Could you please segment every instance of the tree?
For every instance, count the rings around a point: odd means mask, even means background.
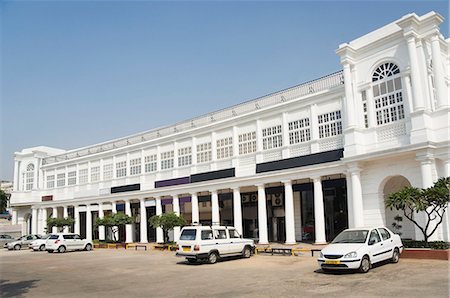
[[[177,226],[182,226],[186,224],[186,222],[184,218],[180,216],[173,212],[169,213],[165,213],[161,215],[156,215],[152,216],[149,220],[150,225],[154,228],[158,228],[159,227],[163,229],[164,235],[164,242],[167,243],[169,239],[168,234],[168,232]]]
[[[0,213],[4,213],[6,210],[8,202],[8,197],[6,193],[2,190],[0,190]]]
[[[75,220],[74,219],[70,217],[64,218],[55,218],[51,217],[47,219],[47,224],[49,228],[53,228],[51,227],[55,226],[61,230],[61,228],[65,227],[66,226],[70,226],[74,224],[75,222]]]
[[[428,243],[429,236],[432,236],[442,222],[444,217],[445,210],[450,202],[450,177],[445,178],[440,178],[432,187],[425,189],[410,187],[405,187],[404,189],[389,195],[386,201],[386,206],[392,210],[393,208],[403,211],[405,217],[415,224],[423,234],[425,242]],[[424,212],[426,216],[426,219],[423,227],[414,217],[414,213]],[[433,228],[432,222],[436,223]]]
[[[112,235],[114,235],[112,241],[117,242],[118,239],[116,239],[115,235],[116,230],[114,230],[114,227],[119,227],[119,228],[124,226],[127,224],[131,224],[134,222],[134,218],[123,213],[116,213],[111,215],[107,215],[102,218],[97,218],[95,223],[95,227],[101,226],[105,226],[105,229],[110,230]]]

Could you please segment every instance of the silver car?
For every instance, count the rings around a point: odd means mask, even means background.
[[[41,238],[41,235],[33,234],[29,234],[31,235],[26,235],[19,238],[13,241],[7,243],[7,246],[8,250],[19,250],[23,248],[28,248],[30,243],[35,240]]]

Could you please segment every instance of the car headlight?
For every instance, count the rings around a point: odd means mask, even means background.
[[[351,253],[347,253],[344,257],[345,258],[355,258],[357,257],[357,253],[355,252],[349,252]]]
[[[320,252],[320,257],[319,255],[320,258],[324,258],[324,256],[322,252]]]

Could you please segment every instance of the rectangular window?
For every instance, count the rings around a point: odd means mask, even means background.
[[[27,172],[26,175],[26,190],[29,191],[27,190],[32,190],[34,181],[34,173],[32,170],[31,172]]]
[[[281,125],[277,125],[277,126],[266,128],[262,130],[263,140],[263,150],[267,150],[269,149],[282,147],[283,144],[282,139],[282,132]]]
[[[228,137],[226,138],[220,139],[216,141],[217,147],[217,159],[222,159],[227,158],[233,156],[233,139],[232,137]]]
[[[367,97],[366,92],[364,89],[361,93],[362,102],[363,112],[364,122],[365,128],[367,128],[369,127],[368,122],[367,103]]]
[[[141,158],[130,159],[130,175],[137,175],[141,174]]]
[[[61,173],[57,174],[57,187],[61,187],[65,186],[65,173]]]
[[[109,180],[113,178],[113,164],[111,163],[112,164],[107,164],[103,165],[103,180]]]
[[[256,133],[255,131],[247,133],[241,134],[238,136],[239,146],[239,155],[242,155],[256,152]]]
[[[47,188],[54,188],[55,186],[55,175],[47,175]]]
[[[127,163],[126,161],[116,162],[116,176],[117,178],[124,177],[127,175]]]
[[[211,161],[212,157],[211,142],[207,142],[209,143],[198,144],[197,147],[197,163],[203,163]]]
[[[161,170],[173,168],[174,166],[174,151],[169,151],[161,153]]]
[[[145,172],[147,173],[151,172],[155,172],[157,169],[157,155],[155,154],[153,155],[145,156],[144,160],[145,164]]]
[[[72,171],[68,172],[68,185],[75,185],[76,183],[76,171]]]
[[[88,169],[80,169],[79,172],[79,184],[83,184],[88,183]]]
[[[190,147],[187,147],[183,148],[179,148],[178,151],[178,167],[190,165],[192,164],[192,148]]]
[[[379,85],[382,90],[381,94],[374,94],[375,110],[377,125],[381,125],[386,124],[404,119],[405,115],[404,110],[403,100],[401,88],[401,81],[399,77],[395,79],[380,83],[372,87],[375,89],[379,87],[376,87]],[[386,86],[388,87],[381,87]]]
[[[339,110],[333,112],[327,113],[320,115],[318,115],[319,125],[319,138],[325,138],[342,134],[342,128],[341,113]]]
[[[100,166],[96,166],[91,168],[91,182],[96,182],[100,180]]]
[[[310,141],[310,123],[309,118],[305,118],[298,120],[290,122],[289,122],[288,126],[289,132],[289,142],[291,145],[305,142]]]

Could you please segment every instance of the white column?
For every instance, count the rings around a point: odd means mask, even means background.
[[[92,241],[92,215],[91,211],[90,206],[88,203],[86,206],[86,239],[90,241]]]
[[[103,225],[99,225],[98,227],[99,235],[99,239],[100,241],[104,241],[105,239],[105,226]],[[101,201],[98,205],[98,215],[100,219],[104,218],[104,215],[103,204]]]
[[[434,182],[433,181],[433,168],[434,160],[431,156],[427,156],[420,160],[420,165],[422,180],[422,188],[426,189],[433,186]],[[432,235],[428,239],[428,241],[432,241],[443,240],[439,238],[441,238],[443,233],[442,226],[442,222],[441,224]],[[437,220],[438,218],[435,220],[430,221],[430,225],[427,230],[427,232],[431,232],[436,226]],[[422,213],[424,220],[427,220],[425,214]],[[431,207],[427,210],[430,211]]]
[[[128,243],[132,243],[133,241],[133,234],[132,224],[126,224],[125,227],[125,242]],[[129,200],[126,200],[125,203],[125,214],[129,216],[132,216],[131,209],[131,205]]]
[[[444,107],[448,107],[449,104],[448,99],[449,99],[448,94],[448,90],[445,84],[445,74],[443,68],[443,64],[440,45],[440,40],[438,32],[431,37],[432,61],[432,66],[434,78],[435,87],[437,100],[437,108]]]
[[[163,232],[162,228],[158,227],[157,229],[156,227],[156,242],[158,243],[162,243],[165,241]],[[158,215],[158,216],[162,215],[162,211],[161,198],[156,198],[156,215]]]
[[[258,218],[259,240],[259,244],[268,244],[267,220],[266,200],[265,189],[264,184],[259,184],[261,185],[257,185],[258,189]]]
[[[197,193],[192,193],[191,196],[191,201],[192,219],[192,224],[197,223],[199,223],[199,211],[198,198]]]
[[[63,218],[68,218],[68,208],[67,206],[63,206]],[[69,231],[69,226],[64,226],[63,231],[64,233],[68,233]]]
[[[233,191],[233,208],[234,226],[240,235],[244,234],[243,233],[242,224],[242,213],[241,198],[240,189],[238,188],[234,188]]]
[[[113,238],[116,240],[120,239],[119,238],[119,233],[118,228],[117,226],[113,226],[112,230]],[[117,213],[117,203],[118,202],[114,201],[110,204],[112,204],[112,213],[113,215]]]
[[[147,230],[148,223],[147,222],[147,215],[145,203],[145,199],[143,198],[141,199],[140,200],[140,243],[148,243]]]
[[[449,207],[450,209],[450,204],[448,204],[447,208],[445,211],[443,220],[442,224],[443,228],[443,240],[447,242],[449,242],[450,240],[450,212]],[[445,162],[444,160],[444,177],[450,177],[450,160],[446,160]]]
[[[315,225],[315,244],[322,244],[326,243],[325,228],[324,208],[323,197],[321,178],[320,177],[316,178],[313,178],[314,190],[314,203]]]
[[[37,234],[38,232],[37,226],[38,224],[38,209],[33,207],[32,210],[32,217],[31,228],[32,234]]]
[[[17,225],[18,223],[18,217],[17,210],[13,210],[12,213],[12,223],[13,225]]]
[[[74,221],[75,219],[74,228],[74,233],[76,234],[80,234],[80,223],[79,208],[76,204],[74,207]]]
[[[414,103],[413,111],[422,110],[424,109],[424,102],[422,94],[421,86],[420,73],[416,45],[416,40],[415,36],[409,36],[407,40],[408,49],[410,58],[411,70],[412,89],[413,93],[413,105]]]
[[[42,208],[41,211],[41,218],[42,220],[41,224],[41,228],[40,233],[43,234],[47,234],[51,232],[46,229],[47,227],[47,216],[48,216],[47,212],[47,208]]]
[[[286,244],[295,244],[296,242],[295,235],[295,231],[294,208],[293,193],[292,186],[292,182],[290,181],[281,181],[284,183],[285,197],[285,214],[286,236]]]
[[[364,227],[363,205],[362,192],[360,177],[360,169],[356,167],[349,170],[351,178],[352,205],[353,215],[353,223],[355,227]]]
[[[344,82],[345,92],[345,99],[344,103],[345,107],[345,114],[344,116],[346,120],[346,127],[344,128],[347,128],[355,126],[355,117],[354,112],[355,114],[354,103],[354,97],[352,87],[352,82],[351,65],[347,62],[346,61],[343,65]]]
[[[172,196],[173,212],[179,216],[180,214],[179,198],[178,195],[174,195]],[[180,227],[178,225],[176,228],[175,226],[173,230],[174,232],[174,240],[175,242],[179,240],[180,231]]]
[[[14,191],[18,191],[19,189],[19,170],[20,162],[16,160],[15,163],[14,170],[13,185],[13,189]]]
[[[57,207],[53,207],[52,214],[52,218],[56,218],[58,217],[57,214]],[[56,233],[58,232],[58,228],[55,226],[53,226],[52,229],[52,233]]]
[[[217,190],[213,190],[212,192],[211,190],[211,197],[212,215],[212,225],[220,225],[220,215],[219,210],[218,195]]]

